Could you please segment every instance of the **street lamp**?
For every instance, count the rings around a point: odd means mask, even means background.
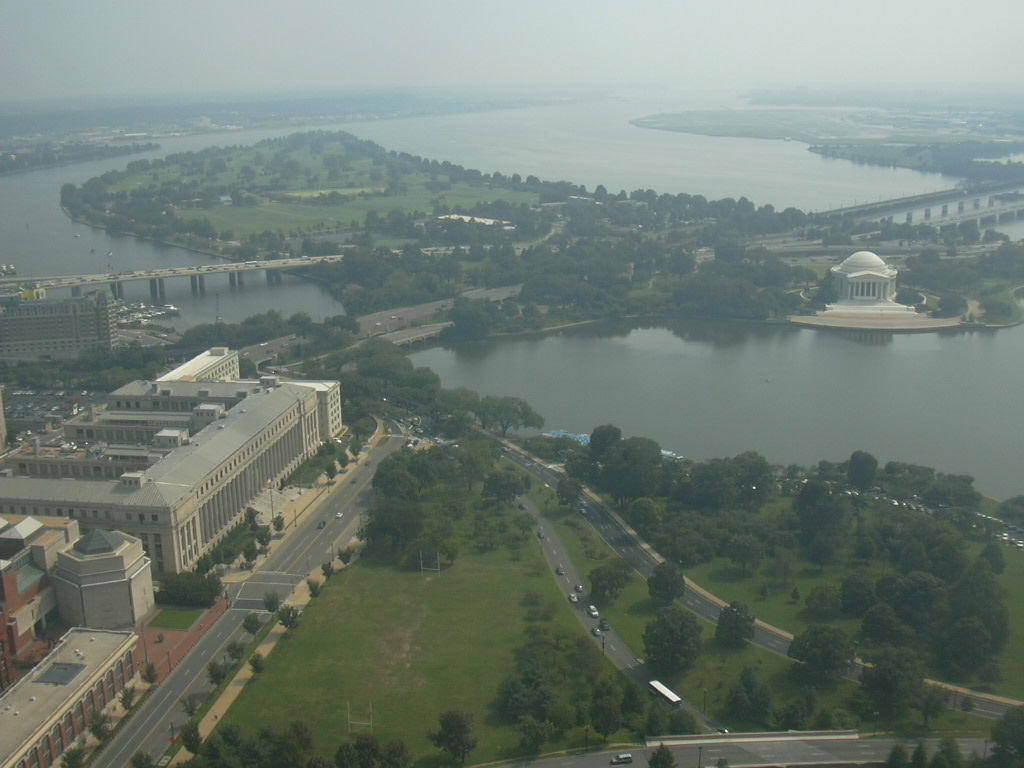
[[[707,697],[708,691],[705,686],[703,689],[703,697],[702,712],[706,713],[707,707]]]
[[[702,768],[702,757],[703,745],[698,745],[699,754],[698,761],[698,768]]]

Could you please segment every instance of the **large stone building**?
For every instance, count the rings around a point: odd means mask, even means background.
[[[60,616],[67,624],[99,629],[118,629],[134,627],[154,609],[155,599],[150,564],[139,539],[120,532],[95,529],[57,556],[57,565],[50,575],[56,591]]]
[[[814,315],[790,316],[791,322],[812,327],[891,332],[896,331],[906,332],[929,331],[959,325],[960,318],[934,318],[896,301],[898,271],[874,253],[859,250],[829,270],[835,290],[836,300]]]
[[[836,293],[836,302],[827,305],[826,312],[864,312],[874,314],[915,314],[914,308],[895,302],[897,270],[875,254],[867,251],[858,251],[830,270]]]
[[[8,515],[0,519],[0,692],[8,687],[15,679],[11,663],[16,657],[29,658],[37,656],[37,641],[47,635],[51,637],[53,626],[83,626],[100,629],[131,629],[154,608],[154,592],[149,559],[145,556],[140,540],[123,533],[97,530],[80,539],[78,522],[69,518]]]
[[[54,300],[30,297],[19,294],[0,297],[0,361],[62,360],[76,358],[84,351],[99,346],[109,350],[112,346],[113,334],[110,301],[105,293],[97,291],[88,295]]]
[[[139,538],[158,572],[186,570],[221,541],[242,518],[249,503],[269,485],[282,480],[342,429],[341,396],[338,382],[282,382],[273,376],[256,381],[135,381],[108,395],[106,409],[93,409],[64,425],[64,443],[50,456],[39,445],[27,446],[5,463],[13,476],[0,477],[0,513],[47,515],[76,520],[85,533],[96,529],[121,531]]]
[[[118,694],[134,677],[134,651],[139,637],[132,632],[75,628],[70,630],[34,670],[16,683],[0,697],[0,768],[43,768],[59,764],[60,756],[70,747],[86,738],[89,726],[101,712],[114,702]]]

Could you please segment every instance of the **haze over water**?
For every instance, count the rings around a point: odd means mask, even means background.
[[[600,423],[616,423],[628,434],[650,436],[669,449],[696,459],[757,450],[775,463],[841,460],[858,448],[874,453],[880,461],[897,460],[927,464],[945,472],[973,474],[981,491],[1001,497],[1023,492],[1017,449],[1021,425],[1015,383],[1024,377],[1024,333],[1019,329],[990,333],[856,338],[791,328],[692,323],[665,328],[588,328],[547,336],[417,352],[414,362],[434,368],[447,386],[467,386],[484,393],[524,396],[546,417],[549,427],[587,433]],[[717,106],[722,97],[695,96],[689,101],[634,97],[498,112],[348,124],[340,127],[393,149],[490,171],[570,180],[588,186],[702,194],[709,198],[745,196],[759,206],[825,208],[881,197],[894,197],[952,186],[952,180],[905,170],[891,170],[822,159],[797,142],[722,139],[638,129],[627,120],[660,111]],[[123,158],[0,178],[0,263],[14,263],[22,276],[111,271],[206,263],[208,256],[107,234],[69,221],[58,208],[60,184],[79,182],[129,161]],[[317,285],[293,279],[273,289],[257,278],[234,293],[211,277],[205,298],[191,296],[187,281],[167,281],[167,301],[182,307],[178,328],[215,320],[214,294],[220,294],[220,317],[231,322],[273,308],[285,315],[303,311],[318,319],[344,310]],[[294,131],[275,130],[165,139],[155,156],[213,145],[245,144]],[[148,300],[148,285],[143,282],[128,285],[128,300]],[[1004,227],[1013,237],[1024,236],[1019,223]]]

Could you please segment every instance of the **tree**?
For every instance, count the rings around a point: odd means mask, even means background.
[[[913,651],[906,649],[887,649],[877,652],[871,659],[872,665],[865,668],[862,674],[862,690],[876,710],[888,716],[896,715],[919,699],[922,690],[923,678],[919,657]]]
[[[761,561],[763,554],[763,548],[761,544],[754,536],[747,534],[743,534],[733,537],[728,546],[728,555],[731,561],[741,567],[744,575],[750,576],[757,568]]]
[[[321,590],[322,584],[319,580],[310,577],[306,582],[311,598],[314,598],[318,596]]]
[[[901,744],[896,744],[890,751],[883,768],[908,768],[909,762],[909,756],[905,747]]]
[[[861,631],[871,642],[880,645],[900,645],[908,634],[914,634],[901,623],[894,610],[887,603],[879,602],[866,612],[861,623]]]
[[[805,600],[805,606],[807,613],[817,619],[828,620],[838,617],[842,609],[841,590],[834,584],[817,584],[811,591]]]
[[[847,476],[849,484],[861,491],[865,491],[873,486],[878,463],[874,456],[864,451],[857,450],[852,453],[847,466]]]
[[[685,591],[686,581],[682,568],[668,561],[664,561],[656,565],[647,581],[649,597],[660,603],[667,604],[683,596]]]
[[[510,429],[528,428],[542,429],[544,425],[544,420],[524,399],[508,396],[503,397],[485,396],[480,400],[480,408],[477,415],[485,429],[491,425],[497,426],[504,437]]]
[[[591,725],[597,733],[601,734],[606,741],[609,735],[619,730],[622,726],[622,716],[620,700],[616,697],[611,695],[598,697],[593,703],[591,709]]]
[[[321,571],[324,576],[325,580],[329,579],[334,573],[334,568],[333,563],[328,561],[321,564]]]
[[[660,485],[664,460],[659,443],[649,439],[634,437],[614,443],[603,455],[604,460],[601,479],[612,495],[618,500],[633,499],[653,495]]]
[[[1005,568],[1005,558],[1002,545],[993,540],[988,540],[980,555],[988,561],[992,571],[995,574],[1002,574]]]
[[[256,613],[250,612],[245,617],[243,620],[242,627],[244,631],[253,636],[258,632],[262,625],[259,617]]]
[[[158,672],[156,666],[151,661],[145,666],[141,675],[143,681],[149,684],[152,684],[156,682],[158,678]]]
[[[276,532],[280,533],[283,529],[285,525],[285,520],[283,516],[279,514],[272,519],[272,525],[275,531]]]
[[[581,481],[569,475],[563,475],[559,480],[556,491],[557,496],[560,502],[564,505],[570,507],[574,506],[580,499],[582,493],[583,485]]]
[[[142,751],[138,751],[131,757],[129,765],[133,768],[155,768],[156,763],[150,755]]]
[[[202,743],[202,739],[199,731],[198,724],[189,719],[182,727],[179,733],[179,737],[183,746],[193,754],[198,754]]]
[[[275,592],[266,592],[263,597],[263,604],[266,611],[271,614],[275,613],[281,604],[281,597]]]
[[[1024,756],[1024,707],[1016,707],[1006,711],[1003,716],[994,726],[992,730],[992,738],[994,742],[994,757],[997,765],[1006,766],[1013,765]]]
[[[510,469],[489,473],[484,481],[481,495],[486,498],[493,498],[498,504],[510,503],[517,497],[529,490],[530,484],[528,477]]]
[[[724,647],[737,649],[745,647],[746,643],[754,637],[755,619],[749,612],[745,603],[734,601],[720,611],[716,627],[715,640]]]
[[[298,626],[299,620],[301,613],[297,606],[290,605],[285,605],[280,608],[277,613],[278,620],[286,630],[291,630]]]
[[[811,625],[802,633],[796,636],[790,645],[787,655],[802,663],[810,680],[837,680],[847,671],[854,657],[854,648],[852,642],[845,632],[835,627],[819,625]]]
[[[644,631],[643,638],[646,655],[651,668],[662,674],[671,675],[680,673],[689,668],[700,654],[702,627],[690,613],[676,603],[660,609],[653,621],[648,624]]]
[[[380,750],[379,763],[380,768],[408,768],[412,762],[412,757],[406,744],[400,740],[395,740],[383,745]]]
[[[71,746],[62,754],[61,763],[62,768],[84,768],[86,764],[86,751],[83,747],[77,746]]]
[[[187,718],[192,718],[198,711],[204,698],[202,694],[195,693],[191,694],[186,694],[181,700],[181,706],[183,711]]]
[[[474,732],[473,719],[472,714],[450,710],[439,714],[439,730],[428,732],[428,737],[434,746],[448,753],[457,764],[463,764],[467,755],[476,747],[477,742]]]
[[[654,751],[648,759],[649,768],[675,768],[676,764],[674,757],[670,749],[666,745],[662,743]]]
[[[520,718],[517,727],[520,733],[520,744],[525,751],[532,753],[538,752],[541,746],[550,739],[554,732],[554,727],[549,720],[540,721],[528,714]]]
[[[245,644],[239,641],[231,641],[225,649],[232,660],[237,661],[242,658],[246,649]]]
[[[947,704],[949,696],[949,692],[942,688],[932,685],[925,685],[921,695],[915,706],[921,712],[923,720],[923,725],[927,730],[931,718],[942,714],[947,708]]]
[[[878,602],[877,596],[874,585],[870,578],[863,572],[857,572],[844,579],[841,585],[841,598],[842,610],[846,615],[859,618],[864,616],[868,610]]]
[[[226,679],[228,672],[226,665],[215,660],[209,662],[207,666],[207,675],[212,686],[217,686]]]
[[[136,691],[133,686],[130,685],[121,690],[120,697],[120,702],[125,711],[130,710],[134,702]]]
[[[622,436],[621,430],[617,427],[610,424],[606,424],[595,428],[592,432],[590,438],[589,443],[591,455],[596,461],[600,461],[606,450],[621,440]]]
[[[591,584],[591,593],[598,600],[614,601],[624,587],[628,584],[631,572],[629,565],[622,559],[617,558],[611,562],[591,570],[589,577]]]

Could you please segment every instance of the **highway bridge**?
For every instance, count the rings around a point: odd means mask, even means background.
[[[82,287],[96,287],[108,285],[114,298],[124,298],[123,286],[124,282],[148,280],[150,284],[150,294],[155,299],[162,299],[165,295],[165,281],[172,278],[189,278],[194,293],[205,293],[206,277],[227,274],[231,287],[243,285],[244,274],[261,270],[265,271],[267,282],[280,281],[280,270],[301,268],[319,264],[340,262],[344,257],[340,254],[314,257],[238,262],[221,262],[215,264],[177,267],[99,274],[66,275],[43,277],[0,277],[0,293],[13,292],[21,287],[46,288],[70,288],[73,295],[80,295]]]
[[[894,199],[861,204],[817,213],[816,215],[828,219],[847,217],[860,221],[873,220],[910,224],[921,223],[942,227],[973,220],[978,223],[978,228],[1024,217],[1024,184],[998,186],[982,191],[970,191],[958,188]]]

